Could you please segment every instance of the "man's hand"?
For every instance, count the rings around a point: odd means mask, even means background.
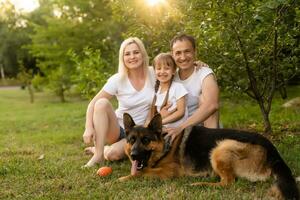
[[[90,129],[86,128],[83,135],[83,140],[85,144],[89,144],[93,143],[95,135],[95,131],[94,129]]]
[[[167,132],[168,132],[166,136],[165,137],[165,138],[170,137],[171,137],[171,144],[177,136],[185,129],[180,126],[179,127],[173,128],[167,128]]]

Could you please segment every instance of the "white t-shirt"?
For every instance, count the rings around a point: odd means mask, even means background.
[[[168,102],[170,102],[172,106],[167,110],[171,111],[177,108],[177,100],[178,100],[182,97],[184,97],[186,99],[188,93],[184,86],[180,83],[176,82],[173,82],[169,90]],[[157,107],[157,111],[160,112],[161,107],[164,102],[167,92],[167,91],[160,93],[160,87],[156,95],[156,99],[155,106]],[[184,116],[180,119],[174,122],[169,123],[164,126],[168,127],[177,127],[186,120],[188,116],[188,112],[187,107],[186,107]]]
[[[108,93],[117,97],[118,103],[118,107],[115,112],[118,120],[119,125],[124,128],[123,121],[123,115],[125,112],[130,114],[137,125],[144,125],[146,119],[151,105],[154,94],[154,84],[155,80],[154,75],[153,68],[149,67],[148,76],[145,84],[142,90],[138,91],[133,87],[130,81],[127,77],[122,80],[120,74],[115,74],[109,78],[105,85],[103,86],[103,90]]]
[[[178,73],[175,74],[174,80],[180,83],[182,83],[188,92],[187,99],[188,115],[189,117],[198,109],[199,105],[199,98],[202,92],[202,87],[203,81],[209,74],[213,74],[213,72],[211,68],[206,67],[202,67],[198,70],[194,69],[194,71],[191,75],[191,76],[184,80],[181,80]]]

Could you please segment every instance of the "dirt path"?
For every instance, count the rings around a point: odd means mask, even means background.
[[[22,88],[19,86],[0,86],[0,90],[16,90]]]

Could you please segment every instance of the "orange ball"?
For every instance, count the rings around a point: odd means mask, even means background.
[[[97,172],[98,175],[103,177],[106,176],[110,175],[112,172],[112,168],[107,166],[106,166],[99,168]]]

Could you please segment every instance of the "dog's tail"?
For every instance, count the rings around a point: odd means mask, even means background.
[[[276,156],[279,159],[273,163],[271,167],[272,168],[272,172],[276,179],[276,182],[272,189],[275,194],[279,192],[276,192],[279,190],[281,195],[284,199],[293,200],[299,200],[299,192],[296,181],[295,180],[290,169],[279,155],[278,151],[277,153],[278,157]]]

